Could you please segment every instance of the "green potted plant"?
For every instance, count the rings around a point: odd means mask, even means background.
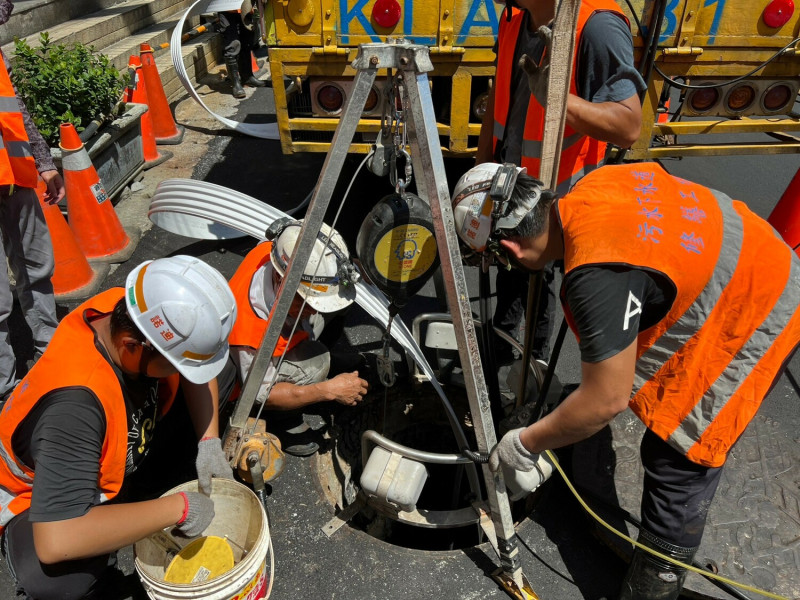
[[[59,147],[60,125],[67,122],[73,124],[84,142],[107,193],[112,197],[140,172],[143,164],[140,117],[148,108],[143,105],[122,103],[123,92],[129,81],[128,74],[119,72],[105,55],[94,52],[94,47],[78,43],[68,45],[52,43],[46,31],[40,35],[40,46],[33,48],[25,39],[15,39],[15,53],[13,59],[12,81],[23,98],[35,124],[49,144],[56,163],[60,168],[61,152]]]

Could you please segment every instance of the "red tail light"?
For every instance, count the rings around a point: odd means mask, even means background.
[[[319,106],[329,113],[334,113],[338,112],[342,109],[344,102],[344,93],[339,87],[333,84],[327,84],[320,87],[317,92],[317,99]]]

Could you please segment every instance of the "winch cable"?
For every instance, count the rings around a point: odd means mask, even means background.
[[[570,491],[587,513],[601,525],[615,535],[636,547],[658,558],[674,565],[696,573],[706,578],[777,600],[790,600],[789,598],[776,594],[745,584],[736,581],[695,566],[687,564],[658,552],[634,540],[626,534],[619,531],[604,520],[591,509],[578,492],[562,468],[555,455],[551,450],[544,450],[546,454],[560,474]]]
[[[340,203],[330,228],[335,231],[336,224],[354,183],[361,170],[367,162],[372,156],[373,152],[369,152],[359,165],[349,183]],[[277,381],[280,368],[287,353],[283,353],[279,358],[272,377],[267,389],[266,396],[267,398]],[[298,312],[298,316],[294,321],[288,338],[291,342],[298,326],[301,322],[300,316],[303,312],[307,303],[305,296]],[[265,400],[259,407],[256,417],[253,422],[251,434],[254,432],[266,404]],[[326,240],[323,248],[322,255],[326,254],[334,235],[326,236]],[[316,277],[319,269],[324,261],[318,260],[312,279]]]

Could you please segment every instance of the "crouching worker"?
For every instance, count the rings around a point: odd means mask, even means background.
[[[339,233],[323,224],[297,290],[268,369],[257,396],[257,403],[266,403],[268,430],[278,436],[285,452],[298,456],[310,456],[318,450],[318,444],[312,440],[302,416],[303,408],[319,402],[336,402],[346,406],[354,406],[362,400],[368,390],[368,382],[359,376],[357,353],[350,357],[334,356],[336,362],[350,363],[331,365],[331,354],[326,346],[318,340],[325,324],[323,316],[343,310],[355,300],[358,273],[350,262],[348,248]],[[269,322],[269,316],[302,226],[301,221],[285,218],[277,221],[267,231],[267,240],[255,247],[244,259],[230,282],[238,306],[239,316],[231,334],[232,358],[238,366],[242,381],[246,379]]]
[[[165,527],[176,526],[186,536],[199,536],[215,516],[211,498],[211,477],[233,477],[218,440],[218,394],[216,377],[228,360],[228,336],[236,317],[236,303],[224,277],[202,261],[188,256],[176,256],[143,263],[128,275],[125,288],[111,288],[87,301],[62,319],[45,353],[16,388],[0,412],[0,523],[3,527],[3,550],[20,592],[33,599],[78,599],[94,595],[113,552]],[[171,434],[158,428],[157,418],[171,403],[180,386],[199,440],[196,468],[203,493],[186,492],[142,502],[114,503],[127,477],[140,466],[154,437]]]
[[[640,544],[688,564],[701,542],[707,514],[729,451],[742,434],[800,342],[800,260],[769,224],[723,193],[671,176],[655,162],[603,167],[587,175],[559,200],[523,172],[508,195],[487,196],[494,178],[469,172],[460,181],[453,198],[456,225],[460,238],[479,252],[494,252],[501,260],[528,272],[540,269],[551,260],[563,259],[565,266],[561,297],[566,319],[578,338],[582,364],[580,385],[554,410],[528,427],[507,432],[492,453],[489,467],[530,471],[538,467],[539,453],[578,442],[598,432],[629,406],[647,427],[640,446],[645,474],[641,502]],[[686,570],[637,548],[621,588],[620,599],[676,599],[683,585]],[[517,171],[496,165],[495,173],[517,178]]]

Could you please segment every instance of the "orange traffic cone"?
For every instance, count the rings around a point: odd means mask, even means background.
[[[144,161],[144,169],[148,169],[162,163],[173,156],[171,152],[158,150],[153,130],[152,116],[149,109],[141,116],[141,130]],[[146,86],[141,70],[141,61],[139,57],[131,54],[128,67],[132,86],[125,89],[125,102],[144,104],[149,107]]]
[[[260,69],[257,60],[255,56],[251,50],[251,68],[254,75],[257,74]]]
[[[101,182],[85,148],[72,124],[67,123],[60,125],[61,137],[62,165],[65,183],[69,223],[77,242],[86,258],[102,260],[108,262],[123,262],[129,258],[135,249],[135,243],[122,226],[111,202]],[[139,232],[131,232],[132,236],[138,240]]]
[[[776,206],[768,218],[769,223],[775,228],[789,246],[793,248],[798,255],[800,255],[800,170],[798,170]]]
[[[157,144],[178,144],[183,140],[184,128],[176,124],[172,115],[154,59],[153,50],[147,43],[140,44],[140,57],[142,65],[141,71],[148,91],[148,98],[150,110],[152,117],[154,135]]]
[[[41,205],[51,238],[55,262],[55,269],[51,280],[56,298],[60,300],[71,300],[84,299],[96,294],[109,271],[111,265],[105,264],[98,264],[91,266],[82,252],[75,239],[74,235],[63,216],[57,204],[48,204],[43,201],[46,183],[40,177],[36,192]]]

